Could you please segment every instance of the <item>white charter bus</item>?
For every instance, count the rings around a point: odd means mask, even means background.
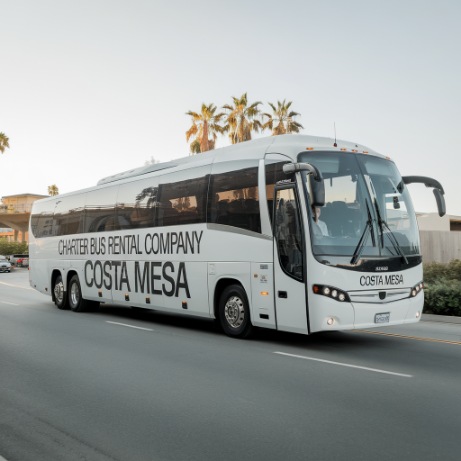
[[[33,288],[51,296],[57,307],[78,312],[93,309],[103,302],[217,319],[227,335],[246,338],[255,326],[307,334],[329,330],[345,330],[417,322],[421,315],[424,301],[422,263],[418,227],[407,184],[421,182],[434,189],[440,215],[445,214],[444,189],[435,179],[416,176],[402,177],[391,160],[355,143],[301,135],[284,135],[250,141],[167,163],[151,165],[102,179],[95,187],[34,202],[30,224],[30,283]]]

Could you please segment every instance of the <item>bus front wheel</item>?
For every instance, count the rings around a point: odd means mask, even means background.
[[[245,290],[239,285],[230,285],[225,289],[221,295],[219,303],[219,321],[224,333],[231,337],[246,338],[252,333],[252,326],[250,318],[249,305]]]
[[[53,289],[54,299],[55,304],[57,308],[62,310],[67,309],[69,308],[66,295],[64,288],[63,280],[61,275],[58,275],[55,280],[54,283]]]
[[[69,283],[68,292],[68,301],[70,309],[75,312],[85,312],[89,311],[96,310],[99,304],[99,303],[83,299],[82,294],[81,288],[78,276],[74,275],[71,279]]]

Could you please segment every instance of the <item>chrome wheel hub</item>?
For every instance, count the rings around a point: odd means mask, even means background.
[[[54,286],[54,295],[57,302],[57,303],[61,304],[63,302],[64,296],[64,291],[63,282],[61,281]]]
[[[73,283],[70,290],[70,299],[72,306],[77,306],[78,304],[80,299],[80,295],[78,287],[76,283]]]
[[[224,308],[224,312],[227,323],[233,328],[238,328],[243,324],[245,317],[244,302],[237,296],[231,296],[227,301]]]

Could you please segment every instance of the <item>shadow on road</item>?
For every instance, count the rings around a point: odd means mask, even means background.
[[[324,332],[307,335],[256,328],[251,337],[242,341],[267,343],[280,347],[281,345],[293,347],[307,348],[311,350],[323,350],[327,349],[352,348],[362,349],[368,345],[380,343],[384,345],[390,340],[385,337],[372,337],[368,335],[349,332]],[[165,313],[148,309],[118,306],[114,305],[103,305],[97,312],[85,314],[99,316],[116,317],[121,322],[136,321],[137,325],[154,329],[156,325],[160,325],[213,335],[224,335],[219,325],[215,320],[172,313]]]

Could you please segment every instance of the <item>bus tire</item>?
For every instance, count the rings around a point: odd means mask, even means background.
[[[69,308],[67,300],[67,296],[64,287],[62,276],[58,275],[54,282],[53,288],[54,302],[58,309],[65,310]]]
[[[218,309],[219,322],[225,334],[232,337],[241,338],[246,338],[251,334],[252,330],[248,300],[244,289],[239,285],[230,285],[224,289],[220,297]]]
[[[68,290],[68,301],[70,309],[75,312],[86,312],[92,310],[93,303],[87,300],[83,299],[79,280],[78,275],[73,275],[69,283]]]

